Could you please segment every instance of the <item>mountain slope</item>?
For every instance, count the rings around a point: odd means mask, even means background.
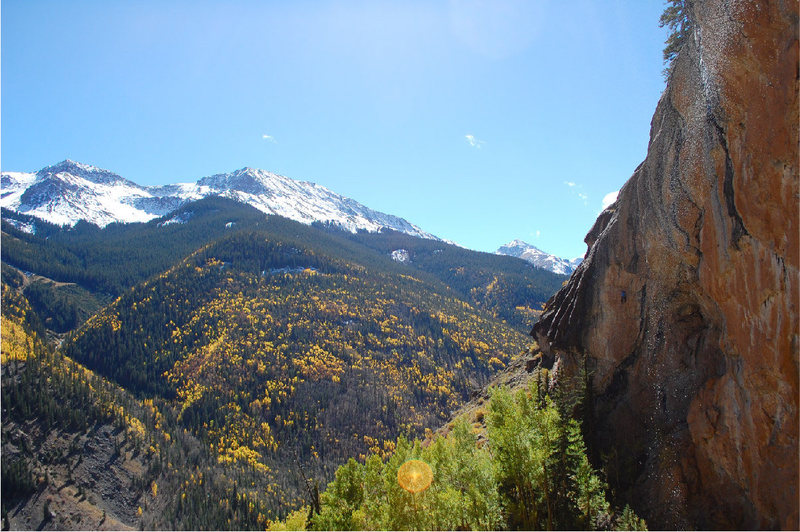
[[[130,393],[44,344],[41,324],[21,293],[22,279],[4,270],[2,292],[2,516],[4,529],[84,529],[103,530],[136,529],[265,529],[269,524],[263,475],[238,464],[222,464],[177,422],[177,413],[169,403],[158,399],[137,400]]]
[[[581,262],[583,258],[577,258],[570,260],[563,259],[547,253],[521,240],[514,240],[509,243],[502,246],[496,251],[497,254],[510,256],[520,258],[529,262],[537,267],[545,269],[561,275],[570,275]]]
[[[433,275],[459,294],[462,299],[488,312],[512,326],[527,331],[540,315],[542,304],[560,288],[566,277],[546,270],[531,267],[528,263],[506,256],[472,251],[460,247],[389,231],[381,233],[358,233],[350,238],[393,258],[411,270],[424,271]]]
[[[216,453],[221,463],[244,464],[265,475],[274,511],[296,503],[303,489],[290,466],[297,460],[315,478],[328,480],[333,466],[376,447],[389,452],[391,443],[401,433],[420,434],[424,427],[439,425],[488,375],[524,349],[525,337],[437,287],[441,283],[406,273],[388,257],[377,255],[355,262],[339,252],[337,241],[318,229],[286,221],[288,231],[277,239],[275,232],[238,233],[202,249],[172,269],[127,292],[64,343],[64,353],[136,393],[176,401],[182,423]]]
[[[565,277],[534,268],[517,259],[472,251],[440,241],[421,238],[389,230],[378,233],[362,232],[355,234],[328,226],[306,227],[278,216],[266,217],[253,207],[226,198],[208,197],[185,205],[170,214],[143,224],[112,224],[102,229],[82,221],[71,229],[55,226],[31,217],[6,210],[2,214],[2,263],[42,277],[35,295],[32,286],[26,289],[26,294],[41,309],[63,299],[50,288],[66,291],[64,283],[73,283],[100,301],[106,301],[155,274],[162,273],[189,254],[206,245],[231,234],[262,229],[293,237],[300,234],[315,242],[322,233],[338,255],[346,254],[350,261],[379,261],[378,269],[388,268],[439,283],[437,289],[448,291],[521,331],[528,331],[539,314],[541,306],[560,286]],[[404,264],[389,262],[391,252],[403,248],[411,260]],[[68,310],[69,315],[60,317],[51,312],[45,318],[64,324],[73,322],[74,311]],[[96,306],[80,300],[76,314],[85,317],[85,309]]]
[[[29,216],[4,209],[2,213],[2,259],[4,263],[60,282],[76,283],[95,293],[116,295],[155,274],[167,270],[177,262],[204,245],[243,228],[253,229],[269,222],[258,209],[224,198],[211,197],[191,202],[161,218],[157,218],[147,223],[111,224],[103,228],[82,221],[71,228],[56,226]]]
[[[113,173],[93,166],[67,160],[34,173],[6,172],[2,173],[2,207],[42,219],[54,224],[72,226],[81,220],[103,227],[111,223],[144,222],[171,212],[187,202],[210,196],[228,197],[248,204],[267,214],[276,214],[308,224],[316,221],[332,224],[352,232],[359,230],[378,231],[387,228],[426,238],[436,238],[401,218],[375,211],[317,184],[297,181],[262,170],[245,168],[229,173],[200,178],[197,182],[150,187],[140,186]]]
[[[798,194],[798,2],[742,3],[711,0],[683,4],[691,28],[654,115],[647,157],[620,192],[616,203],[603,212],[585,240],[591,249],[566,286],[553,298],[533,332],[545,355],[541,358],[564,376],[589,369],[593,399],[590,439],[598,456],[603,455],[615,488],[656,528],[798,529],[798,441],[798,361],[800,270]]]

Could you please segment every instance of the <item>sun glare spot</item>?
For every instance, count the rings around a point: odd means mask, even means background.
[[[414,459],[406,462],[399,469],[397,475],[398,483],[402,488],[411,493],[415,494],[425,490],[429,487],[433,479],[433,473],[429,465],[423,461]]]

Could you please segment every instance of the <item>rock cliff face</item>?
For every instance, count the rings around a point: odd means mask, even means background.
[[[686,1],[694,31],[675,61],[671,78],[654,115],[647,157],[620,192],[617,202],[602,214],[586,238],[589,252],[566,286],[553,298],[532,333],[558,376],[573,374],[585,366],[591,371],[593,402],[589,433],[594,449],[608,466],[610,483],[656,528],[798,528],[798,413],[800,249],[798,154],[798,1],[786,0],[764,2],[728,0]]]

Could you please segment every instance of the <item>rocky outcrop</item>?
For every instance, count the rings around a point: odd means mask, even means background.
[[[553,297],[532,333],[558,376],[591,370],[592,416],[588,430],[594,451],[606,463],[610,485],[656,528],[798,528],[798,412],[800,249],[798,154],[798,3],[794,0],[751,2],[732,0],[686,0],[694,31],[676,59],[670,80],[653,117],[648,155],[587,236],[588,254],[564,288]]]

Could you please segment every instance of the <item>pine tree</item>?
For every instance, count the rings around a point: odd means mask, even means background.
[[[637,531],[644,531],[648,530],[645,521],[637,516],[630,506],[626,505],[618,520],[617,520],[615,528],[618,530]]]
[[[673,61],[691,34],[692,30],[692,25],[687,4],[690,0],[667,0],[667,6],[661,16],[659,24],[660,27],[668,27],[671,33],[665,42],[665,47],[663,51],[663,58],[665,65],[664,76],[668,77],[672,70]]]

